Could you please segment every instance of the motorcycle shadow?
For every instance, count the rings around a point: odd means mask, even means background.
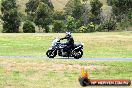
[[[75,58],[69,57],[70,58],[66,57],[57,57],[52,59],[59,59],[66,60],[64,59],[76,60]]]

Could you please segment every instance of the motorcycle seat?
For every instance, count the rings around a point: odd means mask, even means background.
[[[79,46],[81,45],[79,44],[74,44],[74,48],[78,47]]]

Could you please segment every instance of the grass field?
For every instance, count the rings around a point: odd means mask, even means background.
[[[0,88],[82,88],[78,82],[78,78],[81,74],[80,72],[81,68],[85,67],[88,71],[91,80],[92,79],[128,79],[132,80],[132,61],[108,61],[110,62],[104,61],[89,61],[75,60],[71,60],[43,59],[28,59],[24,58],[18,59],[16,58],[8,59],[2,58],[4,59],[0,59]],[[96,33],[77,34],[73,34],[73,38],[74,37],[76,42],[80,42],[80,41],[84,42],[84,57],[106,57],[113,58],[111,57],[128,58],[132,58],[132,32],[99,32],[101,33],[96,32]],[[52,41],[55,37],[62,37],[66,34],[61,34],[57,33],[51,34],[40,33],[32,34],[14,34],[0,33],[0,56],[45,56],[45,51],[49,48]],[[111,88],[131,88],[132,86],[128,86],[130,87],[108,87]],[[90,88],[108,88],[106,87],[87,87]]]
[[[110,62],[104,61],[87,61],[75,60],[71,60],[43,59],[38,58],[34,59],[29,59],[23,58],[19,59],[15,58],[10,59],[6,58],[0,58],[0,88],[82,88],[78,82],[78,78],[81,74],[80,73],[81,68],[84,67],[87,69],[90,77],[90,79],[128,79],[132,80],[132,61],[108,61]],[[79,34],[80,33],[73,34],[74,39],[75,37],[75,42],[82,42],[85,44],[84,47],[84,56],[82,57],[97,58],[132,58],[132,32],[99,32],[101,33],[95,32],[97,33],[93,33]],[[17,33],[19,34],[12,33],[14,34],[6,33],[0,33],[0,56],[46,56],[45,54],[48,49],[51,45],[52,40],[56,37],[63,37],[66,35],[64,34],[52,33],[48,34],[44,33],[28,34],[21,33],[21,34]],[[54,6],[55,6],[55,10],[62,10],[68,0],[50,0],[52,1]],[[17,0],[19,10],[24,14],[25,4],[28,0]],[[101,0],[104,4],[103,9],[106,13],[108,12],[109,8],[106,3],[106,0]],[[90,88],[132,88],[132,86],[128,87],[87,87]],[[0,31],[2,28],[2,26],[0,26]]]
[[[73,34],[73,36],[75,40],[75,42],[82,42],[85,44],[84,47],[84,57],[108,57],[112,58],[116,57],[121,58],[131,58],[132,56],[132,32],[110,32],[106,33],[104,32],[100,33],[96,32],[96,33],[77,34]],[[63,37],[66,35],[64,34],[56,34],[58,33],[52,34],[53,33],[49,34],[42,33],[36,34],[2,34],[1,32],[0,37],[0,56],[45,56],[46,51],[50,48],[52,40],[56,37]]]
[[[4,59],[0,59],[0,88],[82,88],[79,83],[78,81],[78,77],[82,74],[81,73],[80,69],[83,67],[88,70],[89,75],[90,79],[128,79],[132,80],[132,71],[131,66],[132,68],[132,62],[106,62],[88,61],[69,60],[55,60],[37,59],[6,59],[2,58]],[[128,87],[87,87],[90,88],[131,88],[132,86]]]

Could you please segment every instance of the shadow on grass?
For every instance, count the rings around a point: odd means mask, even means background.
[[[49,59],[53,59],[57,60],[59,59],[66,60],[64,59],[69,60],[78,60],[76,59],[71,57],[67,58],[69,57],[58,57],[54,58],[47,58]]]

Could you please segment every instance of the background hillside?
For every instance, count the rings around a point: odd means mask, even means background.
[[[63,9],[68,1],[69,0],[51,0],[54,6],[55,10],[63,10]],[[18,4],[20,9],[19,9],[24,15],[25,9],[25,4],[30,0],[16,0]],[[109,13],[111,9],[111,7],[107,5],[107,0],[99,0],[103,3],[103,7],[102,8],[105,13]],[[90,1],[91,0],[88,0],[88,4]],[[1,14],[1,10],[0,12]],[[1,0],[0,1],[1,3]]]
[[[17,4],[18,8],[17,10],[19,14],[18,18],[15,16],[18,20],[17,23],[19,23],[19,19],[21,21],[19,27],[11,29],[14,30],[19,30],[19,32],[23,32],[22,28],[25,21],[28,20],[33,22],[34,24],[30,23],[36,27],[34,30],[36,30],[36,32],[63,32],[67,30],[73,32],[93,32],[98,31],[103,32],[119,30],[127,30],[131,29],[130,25],[132,24],[129,20],[131,19],[131,1],[125,2],[127,1],[117,1],[120,3],[116,4],[110,4],[110,2],[109,0],[107,4],[107,0],[88,0],[87,3],[81,0],[76,1],[68,0],[49,0],[49,3],[48,1],[37,1],[36,0],[28,2],[30,0],[15,0]],[[5,8],[3,4],[4,10],[9,4],[13,3],[13,1],[9,1],[7,0]],[[16,21],[14,21],[14,18],[9,18],[10,20],[13,19],[10,25],[12,26],[12,24],[14,25]],[[70,25],[70,21],[73,21],[74,23],[71,27]],[[0,30],[2,30],[2,26],[1,27],[2,21],[0,21]],[[90,28],[90,25],[94,25],[94,29]],[[47,6],[49,7],[44,6],[44,4],[45,3],[50,6]],[[7,33],[8,33],[6,29],[5,27],[4,29],[3,27],[4,33],[5,29]],[[28,6],[26,7],[25,3],[28,3]],[[10,11],[15,9],[9,8]],[[10,29],[10,26],[6,26],[8,27],[7,29]],[[5,17],[6,21],[8,17]],[[68,22],[68,19],[72,19],[74,20],[69,20]],[[122,3],[126,3],[127,4],[122,4]],[[40,15],[40,11],[41,13],[41,18]],[[54,9],[53,11],[53,7],[54,5]],[[48,10],[51,9],[52,11]],[[70,17],[71,15],[71,18],[67,18]],[[2,0],[0,0],[1,3]],[[48,20],[45,19],[49,18],[48,19]],[[5,23],[5,21],[3,21],[4,23]],[[6,23],[10,23],[8,22],[6,22]],[[39,6],[38,3],[38,2],[39,2]],[[26,13],[25,11],[26,8]],[[0,13],[1,15],[1,10]],[[39,13],[36,12],[38,11]],[[68,5],[67,3],[68,1]],[[109,7],[108,5],[109,3]],[[52,18],[53,16],[53,20]]]
[[[63,10],[63,9],[68,1],[69,0],[51,0],[55,8],[55,10]],[[27,1],[29,0],[17,0],[17,4],[18,3],[20,7],[18,8],[22,8],[21,9],[23,12],[25,8],[25,3],[29,2]],[[107,9],[108,8],[107,1],[108,0],[99,0],[104,4],[103,9]],[[90,0],[87,1],[90,2]]]
[[[58,11],[62,11],[64,8],[66,4],[69,0],[51,0],[53,5],[54,5],[54,9]],[[30,0],[15,0],[17,1],[18,9],[22,14],[26,14],[25,11],[25,4]],[[110,11],[111,13],[111,6],[110,8],[107,4],[107,0],[100,0],[103,4],[103,8],[102,6],[103,11],[105,14],[109,14]],[[0,22],[0,32],[2,29],[2,25]],[[88,0],[88,4],[90,1],[91,0]],[[0,4],[1,2],[3,0],[0,0]],[[1,8],[1,3],[0,6]],[[1,10],[0,13],[1,15]]]

